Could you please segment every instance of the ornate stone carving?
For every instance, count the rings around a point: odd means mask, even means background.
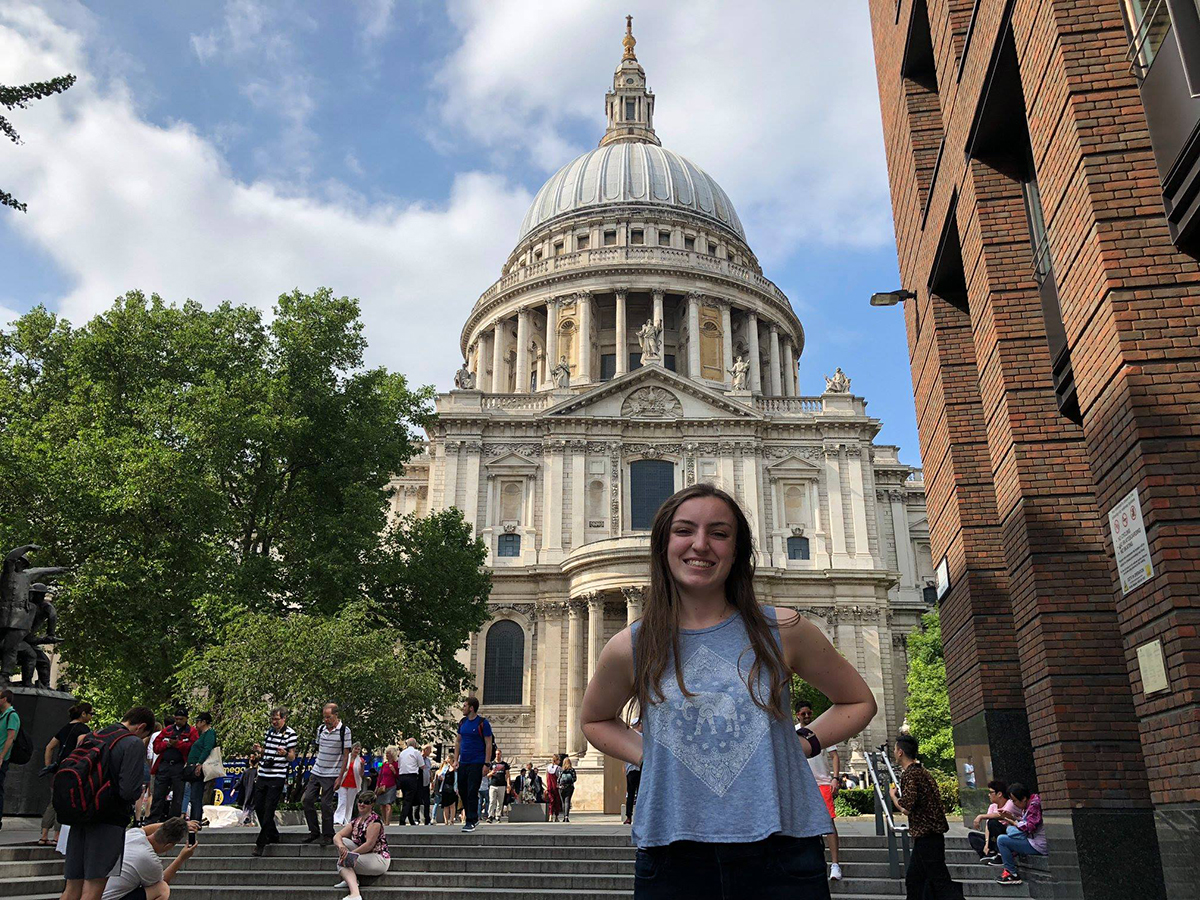
[[[731,388],[735,391],[743,391],[747,389],[747,378],[750,367],[749,363],[744,356],[739,356],[734,360],[730,370],[732,381]]]
[[[851,381],[845,374],[840,367],[836,367],[834,377],[825,376],[826,386],[825,393],[849,393]]]
[[[456,372],[454,378],[454,384],[456,389],[465,390],[471,390],[475,389],[475,375],[470,370],[467,361],[464,359],[462,366]]]
[[[652,319],[648,319],[637,332],[637,336],[641,349],[641,360],[643,364],[654,363],[661,361],[661,346],[662,326],[656,323]]]
[[[642,603],[645,589],[641,586],[628,586],[620,589],[627,603]]]
[[[633,392],[626,398],[622,406],[621,415],[628,418],[673,418],[682,415],[682,406],[678,398],[671,392],[658,387],[644,387]]]
[[[686,457],[685,470],[685,486],[690,486],[696,484],[696,462],[694,456],[690,455]]]
[[[552,367],[550,371],[553,382],[557,388],[564,389],[570,387],[571,367],[567,362],[566,356],[560,356],[560,360]]]
[[[517,531],[517,527],[518,527],[516,523],[509,522],[502,525],[504,534],[515,534]]]
[[[621,446],[617,442],[609,447],[610,457],[610,529],[613,536],[619,534],[620,522],[619,508],[620,488],[620,464]]]

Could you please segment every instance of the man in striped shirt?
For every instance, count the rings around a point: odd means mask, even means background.
[[[272,710],[270,716],[271,724],[263,740],[263,750],[256,781],[254,808],[260,824],[260,830],[253,852],[254,857],[262,856],[267,844],[280,842],[280,837],[275,821],[275,812],[285,787],[289,764],[295,759],[298,741],[296,732],[286,724],[286,710],[280,707]]]
[[[319,728],[316,735],[317,753],[302,800],[309,835],[303,843],[312,843],[320,839],[321,847],[333,844],[334,827],[333,822],[337,799],[337,788],[345,774],[353,739],[349,728],[340,720],[338,704],[330,702],[324,706],[324,725]],[[315,804],[319,793],[321,802],[321,818],[319,831]]]

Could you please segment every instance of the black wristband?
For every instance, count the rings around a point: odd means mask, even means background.
[[[796,733],[807,740],[811,746],[813,752],[806,758],[812,758],[818,755],[821,751],[821,745],[819,740],[815,734],[809,729],[803,726],[796,729]]]

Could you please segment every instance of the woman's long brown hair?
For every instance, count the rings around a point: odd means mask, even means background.
[[[684,685],[679,650],[679,593],[669,568],[667,550],[672,522],[680,506],[691,499],[713,497],[721,500],[730,508],[735,524],[735,557],[725,585],[726,600],[741,614],[754,658],[746,680],[752,702],[779,720],[791,717],[785,699],[791,673],[755,595],[753,580],[755,567],[749,522],[737,502],[726,492],[710,484],[700,483],[677,492],[665,501],[656,514],[651,530],[650,555],[650,581],[636,638],[634,684],[634,695],[640,709],[665,700],[661,685],[669,661],[673,661],[676,681],[684,696],[694,696]],[[764,669],[771,687],[769,697],[760,697],[759,678]]]

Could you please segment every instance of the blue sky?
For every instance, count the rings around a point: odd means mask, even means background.
[[[656,126],[664,145],[690,158],[721,182],[737,208],[766,274],[789,295],[806,329],[807,345],[800,364],[802,392],[815,395],[838,364],[884,424],[879,441],[900,444],[903,461],[920,464],[901,311],[868,307],[869,293],[898,285],[867,4],[745,2],[736,7],[710,0],[679,4],[583,0],[570,4],[470,0],[400,3],[378,0],[329,4],[243,0],[198,4],[91,4],[0,0],[0,83],[21,83],[71,71],[81,79],[71,91],[11,116],[26,143],[0,147],[0,185],[30,204],[29,214],[0,211],[0,312],[4,321],[40,302],[81,322],[130,288],[160,292],[167,300],[236,301],[268,307],[282,291],[326,285],[362,300],[371,360],[446,389],[457,362],[458,331],[474,301],[498,275],[532,194],[556,168],[595,145],[603,131],[603,97],[620,56],[625,12],[633,13],[638,56],[657,95]]]

